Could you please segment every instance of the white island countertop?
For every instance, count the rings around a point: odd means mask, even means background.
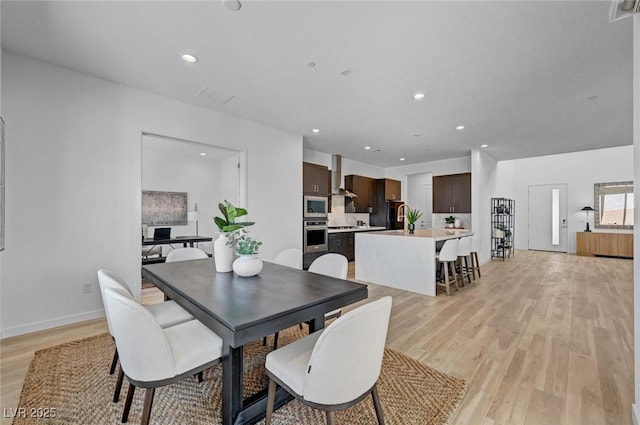
[[[363,232],[355,234],[355,278],[359,281],[374,283],[431,296],[436,296],[436,242],[474,235],[472,231],[465,229],[419,229],[413,234],[405,234],[403,230],[392,230]]]
[[[419,229],[415,230],[414,234],[405,234],[404,230],[397,229],[399,230],[390,230],[371,232],[367,234],[374,235],[378,235],[413,238],[430,238],[436,241],[440,241],[468,236],[472,236],[474,233],[467,229]]]

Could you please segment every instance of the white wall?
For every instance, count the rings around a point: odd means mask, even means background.
[[[497,196],[494,194],[496,182],[497,161],[485,152],[476,149],[471,152],[472,194],[472,203],[471,228],[473,232],[481,235],[482,239],[482,248],[478,255],[478,260],[482,264],[491,260],[491,223],[490,198]]]
[[[2,53],[0,48],[0,116],[4,117],[2,114]],[[2,294],[2,267],[4,255],[3,256],[3,251],[0,251],[0,298]],[[0,339],[2,339],[2,328],[3,330],[2,321],[2,306],[0,301]],[[1,45],[1,30],[0,32],[0,47]],[[0,23],[1,21],[1,12],[0,14]],[[1,11],[1,6],[0,9]]]
[[[492,196],[511,198],[515,200],[515,220],[516,224],[515,239],[515,249],[528,249],[528,189],[530,185],[537,185],[567,183],[567,215],[568,225],[567,242],[568,252],[576,253],[576,232],[585,230],[585,214],[579,210],[586,205],[593,206],[593,184],[597,183],[633,180],[633,145],[621,147],[595,150],[498,162],[495,188]],[[590,219],[593,228],[593,215]]]
[[[219,214],[218,203],[223,199],[228,199],[222,197],[222,177],[221,160],[206,156],[181,154],[174,151],[169,155],[167,151],[158,149],[157,144],[175,144],[178,150],[186,143],[158,139],[152,136],[143,136],[142,161],[142,190],[181,192],[187,192],[188,210],[191,211],[198,203],[199,217],[197,229],[200,236],[207,236],[214,237],[218,230],[212,217]],[[196,222],[189,222],[185,225],[172,226],[171,236],[196,235]],[[232,178],[227,184],[232,187],[224,189],[237,191],[238,186],[236,165],[238,161],[236,153],[231,160],[234,164]],[[200,248],[212,253],[212,242],[199,243]],[[237,194],[227,200],[235,205],[239,204]],[[169,245],[162,245],[164,256],[172,249]],[[147,236],[152,237],[154,227],[150,225]]]
[[[640,424],[640,411],[639,407],[640,399],[640,255],[635,255],[634,260],[634,297],[635,351],[635,403],[633,407],[635,425]],[[634,151],[635,157],[640,159],[640,15],[634,15],[634,125]],[[634,186],[634,199],[637,201],[640,197],[640,162],[636,159],[635,162],[634,174],[636,183]],[[640,226],[636,225],[634,231],[634,245],[637,253],[640,249]],[[635,208],[634,223],[640,223],[640,208]]]
[[[471,171],[471,164],[470,157],[464,157],[445,160],[428,162],[397,167],[394,167],[385,169],[385,177],[402,181],[402,199],[406,199],[408,183],[407,178],[408,175],[423,173],[432,173],[432,176],[435,176],[451,174],[466,173]]]
[[[344,189],[344,177],[351,174],[375,178],[385,178],[385,169],[383,168],[342,157],[342,186]],[[315,151],[308,149],[304,149],[303,160],[310,163],[326,166],[331,170],[331,155],[324,153]]]
[[[13,54],[5,51],[2,63],[3,109],[7,122],[7,178],[7,245],[2,272],[2,324],[4,337],[102,316],[102,305],[96,281],[97,268],[111,268],[129,282],[139,281],[141,204],[141,134],[145,132],[247,151],[247,190],[249,219],[257,222],[251,232],[263,241],[263,258],[270,259],[286,247],[301,247],[301,210],[285,206],[299,205],[302,188],[301,179],[290,177],[302,174],[302,137],[256,123],[203,109]],[[81,285],[91,281],[95,287],[92,294],[82,295]]]

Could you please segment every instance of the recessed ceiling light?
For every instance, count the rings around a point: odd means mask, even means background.
[[[201,151],[200,156],[206,156],[207,154],[203,152],[202,153]]]
[[[456,130],[464,130],[465,127],[462,125],[458,125],[456,128]]]
[[[371,147],[369,146],[365,146],[364,149],[367,150],[371,150]]]
[[[311,130],[313,131],[311,132],[315,133],[319,133],[320,131],[319,129],[315,128]]]
[[[420,100],[424,99],[425,95],[425,94],[421,92],[418,92],[414,94],[414,100]]]
[[[479,147],[484,148],[488,147],[488,144],[483,144]]]
[[[405,161],[405,158],[403,157],[398,160],[402,161]]]
[[[191,54],[186,53],[181,55],[182,60],[188,63],[194,63],[198,62],[198,58],[195,56]]]
[[[239,0],[223,0],[224,5],[227,9],[232,11],[236,11],[240,10],[242,5],[241,4]]]

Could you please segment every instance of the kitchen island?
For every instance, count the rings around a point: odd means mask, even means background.
[[[393,230],[359,233],[355,235],[355,280],[378,284],[431,296],[436,296],[436,242],[473,235],[470,230],[424,229],[415,231],[414,235],[406,234],[401,230]]]

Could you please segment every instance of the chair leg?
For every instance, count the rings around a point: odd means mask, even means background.
[[[124,371],[123,373],[122,367],[120,367],[114,392],[113,401],[116,404],[119,400],[122,386],[124,375]]]
[[[379,396],[377,391],[377,387],[374,383],[371,393],[373,401],[375,411],[378,422],[379,425],[384,425],[384,418],[381,405],[380,402]]]
[[[265,425],[270,425],[272,417],[274,401],[275,399],[276,383],[273,379],[269,379],[268,394],[266,410],[266,414]]]
[[[275,350],[277,349],[279,334],[279,332],[276,332],[274,335],[274,339],[273,350]]]
[[[478,253],[476,252],[472,253],[472,254],[475,260],[476,268],[477,266],[478,277],[481,277],[480,265],[479,264]]]
[[[130,384],[128,390],[122,417],[122,423],[126,423],[128,420],[128,418],[132,402],[133,397],[135,392],[135,386],[132,384]]]
[[[453,277],[453,281],[455,286],[456,291],[458,291],[459,290],[457,273],[456,272],[455,262],[453,261],[449,263],[450,265]]]
[[[326,419],[327,425],[335,425],[335,415],[333,411],[326,411]]]
[[[117,364],[119,357],[119,356],[118,352],[117,347],[114,352],[109,374],[112,375],[114,374]]]
[[[467,277],[469,285],[470,283],[471,285],[471,278],[472,274],[469,268],[469,265],[468,260],[466,255],[464,258],[464,267],[465,273]],[[474,279],[475,281],[475,276]]]
[[[141,425],[148,425],[153,401],[155,390],[155,388],[147,388],[145,394],[144,405],[141,420]]]
[[[449,271],[449,264],[447,263],[445,263],[444,277],[445,283],[446,292],[447,296],[450,296],[450,290]]]
[[[266,346],[267,344],[267,336],[266,336],[264,337],[263,338],[263,344],[261,345]]]
[[[198,383],[202,383],[203,381],[203,371],[200,371],[197,375]]]

